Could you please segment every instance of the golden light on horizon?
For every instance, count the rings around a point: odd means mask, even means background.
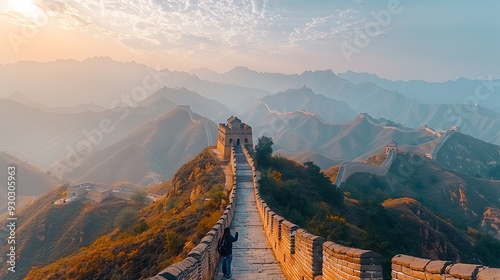
[[[36,18],[37,14],[40,12],[40,8],[34,3],[34,0],[9,0],[10,4],[10,8],[14,11],[19,13],[28,18]]]

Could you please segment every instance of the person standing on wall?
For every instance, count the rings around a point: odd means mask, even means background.
[[[230,232],[230,228],[226,227],[224,230],[224,233],[218,243],[218,251],[222,258],[222,270],[225,278],[229,280],[232,276],[231,272],[232,252],[232,243],[238,241],[238,231],[239,230],[235,229],[235,236],[233,237]]]

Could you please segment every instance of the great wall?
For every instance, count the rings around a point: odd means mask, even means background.
[[[387,157],[381,165],[372,165],[360,162],[353,162],[345,163],[341,164],[338,173],[337,178],[334,184],[337,186],[346,181],[352,174],[361,172],[373,174],[378,176],[382,176],[386,175],[389,170],[396,155],[396,151],[392,149],[387,151],[386,155]]]
[[[218,271],[219,256],[216,250],[217,243],[225,227],[240,228],[243,238],[250,240],[260,240],[257,246],[251,242],[242,242],[239,247],[235,247],[233,267],[235,279],[269,279],[328,280],[339,279],[358,280],[383,280],[383,275],[380,255],[373,251],[343,246],[310,233],[275,213],[259,195],[259,175],[251,152],[243,145],[235,145],[236,141],[231,141],[229,150],[224,148],[225,137],[219,137],[222,158],[227,157],[229,161],[229,168],[233,175],[232,188],[229,194],[229,202],[221,217],[197,246],[188,253],[185,259],[169,266],[150,279],[178,279],[221,279],[222,277]],[[480,265],[457,263],[448,261],[424,259],[405,255],[397,255],[392,258],[391,279],[396,280],[500,280],[500,268],[491,268]],[[389,150],[388,156],[395,157],[395,150]],[[267,245],[262,244],[261,235],[265,236]],[[249,209],[254,205],[257,209]],[[281,271],[276,268],[278,263]]]
[[[438,133],[440,137],[434,140],[417,146],[407,145],[397,146],[397,143],[393,142],[388,143],[385,150],[386,158],[382,164],[378,165],[373,165],[362,162],[347,162],[341,164],[334,185],[339,186],[346,181],[352,174],[359,173],[368,173],[380,176],[386,175],[390,168],[398,152],[402,152],[416,154],[421,154],[431,159],[436,159],[438,151],[443,147],[446,142],[455,132],[459,131],[459,127],[453,127],[442,136]],[[428,130],[433,131],[426,127],[424,128]]]

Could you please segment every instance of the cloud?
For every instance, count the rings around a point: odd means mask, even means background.
[[[8,11],[4,12],[0,12],[0,22],[4,22],[10,24],[20,26],[32,27],[37,25],[36,22],[31,19],[26,17],[20,13],[19,13],[12,11]]]
[[[295,28],[293,32],[289,36],[289,41],[291,45],[299,45],[304,43],[308,43],[321,42],[319,43],[329,42],[335,39],[342,39],[351,38],[353,35],[354,29],[366,22],[366,19],[360,16],[360,12],[352,8],[341,10],[338,9],[333,13],[327,16],[313,18],[303,26]]]
[[[266,45],[266,38],[269,34],[269,28],[280,18],[280,14],[268,8],[268,0],[165,0],[72,0],[68,1],[52,0],[41,0],[41,6],[48,12],[54,15],[65,29],[76,29],[86,33],[93,33],[100,37],[111,37],[132,48],[142,48],[146,50],[153,45],[157,47],[205,49],[214,47],[231,49],[246,45],[258,48]]]
[[[337,10],[328,16],[308,18],[303,25],[295,16],[302,14],[302,10],[287,10],[275,2],[267,0],[64,0],[38,0],[39,7],[54,20],[57,20],[61,28],[76,30],[102,38],[112,39],[131,49],[143,52],[180,51],[219,52],[234,51],[269,54],[292,51],[296,46],[307,44],[327,44],[330,40],[341,37],[347,37],[356,24],[360,24],[363,20],[356,9]],[[0,21],[8,21],[22,24],[24,19],[10,15],[0,14]]]
[[[47,16],[44,11],[34,4],[27,6],[30,3],[17,7],[9,3],[8,1],[4,1],[4,3],[0,3],[0,23],[3,22],[12,25],[24,27],[38,27],[44,23]]]

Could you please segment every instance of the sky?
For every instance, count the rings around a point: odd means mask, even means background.
[[[288,0],[67,0],[0,0],[0,65],[24,60],[39,61],[50,61],[58,59],[72,59],[83,60],[89,57],[108,56],[119,61],[134,61],[158,68],[183,71],[204,67],[220,72],[225,72],[237,66],[245,66],[257,71],[268,72],[298,73],[308,70],[332,69],[336,73],[351,71],[373,73],[389,79],[441,81],[463,77],[474,79],[491,76],[500,79],[500,15],[500,1],[434,0],[312,0],[306,1]]]

